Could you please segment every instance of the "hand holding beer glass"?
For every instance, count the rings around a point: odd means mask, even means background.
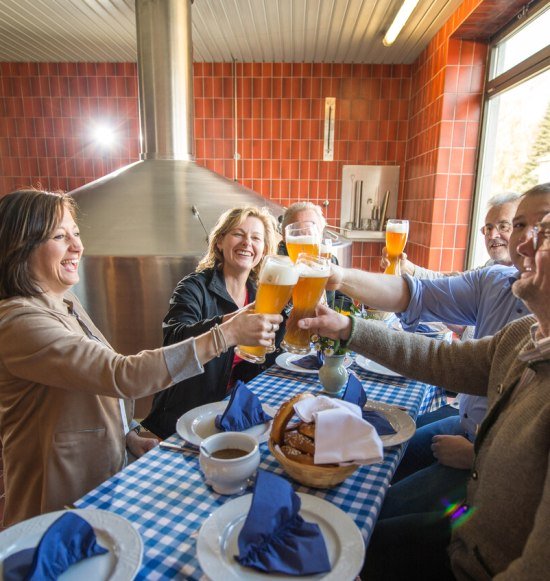
[[[408,220],[389,219],[387,223],[386,230],[386,246],[388,257],[390,263],[383,273],[401,276],[400,258],[399,258],[405,247],[407,240],[409,228],[409,224]]]
[[[292,293],[293,301],[293,308],[287,321],[285,337],[281,345],[285,350],[292,353],[307,354],[310,350],[310,331],[298,327],[298,320],[314,316],[316,307],[324,292],[330,273],[330,262],[325,258],[299,253],[296,264],[300,277]]]
[[[320,250],[320,255],[325,258],[326,258],[330,261],[332,258],[332,254],[333,242],[331,238],[324,238],[321,243]]]
[[[319,256],[320,252],[321,234],[318,230],[314,222],[296,222],[286,226],[285,231],[285,242],[288,254],[294,263],[300,253],[306,253],[315,256]]]
[[[290,299],[293,289],[298,281],[299,274],[297,268],[287,256],[273,255],[266,255],[261,266],[255,304],[254,312],[264,314],[279,314],[283,309]],[[243,359],[253,363],[264,363],[266,352],[270,352],[268,348],[260,346],[246,346],[238,345],[235,349],[236,353]]]

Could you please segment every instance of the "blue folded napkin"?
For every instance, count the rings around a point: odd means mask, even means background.
[[[363,408],[367,401],[367,396],[359,379],[352,373],[349,375],[348,382],[341,400],[356,404],[361,408],[363,419],[369,422],[376,430],[379,436],[395,434],[396,432],[384,415],[379,412],[371,410],[369,411],[364,410]]]
[[[295,365],[305,369],[309,369],[316,370],[320,369],[323,364],[324,360],[323,355],[321,351],[318,351],[314,354],[310,354],[299,359],[292,361],[292,365]]]
[[[306,522],[299,514],[301,503],[300,499],[288,481],[272,473],[260,470],[257,477],[250,510],[238,538],[239,555],[234,558],[242,565],[266,572],[281,573],[291,575],[310,575],[330,571],[331,567],[324,539],[318,525]]]
[[[90,557],[106,553],[109,551],[97,544],[95,532],[88,522],[73,512],[66,512],[52,523],[44,533],[37,547],[22,550],[7,557],[3,563],[3,577],[5,581],[22,581],[55,580],[73,564]]]
[[[430,337],[434,337],[438,336],[441,332],[442,331],[432,327],[431,327],[427,324],[423,323],[419,323],[415,330],[416,333],[420,333],[426,336]]]
[[[223,414],[217,415],[215,419],[216,428],[222,431],[243,431],[253,426],[265,423],[273,418],[264,412],[259,398],[247,388],[245,384],[241,381],[237,381],[232,390],[229,402]]]
[[[347,401],[353,403],[357,405],[362,409],[367,401],[367,397],[361,382],[354,373],[349,373],[348,381],[342,398],[343,401]]]

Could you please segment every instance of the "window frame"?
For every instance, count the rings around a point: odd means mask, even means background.
[[[468,269],[475,267],[475,245],[478,238],[478,224],[485,212],[481,199],[484,189],[484,170],[487,164],[492,163],[494,158],[494,147],[487,129],[491,127],[490,110],[489,106],[492,99],[513,88],[550,69],[550,45],[540,50],[501,74],[491,79],[496,65],[496,55],[498,45],[514,34],[518,29],[528,25],[535,18],[545,10],[550,10],[550,2],[546,0],[530,6],[526,5],[514,19],[489,39],[487,68],[486,72],[480,135],[478,150],[475,186],[471,216],[470,231],[466,261]]]

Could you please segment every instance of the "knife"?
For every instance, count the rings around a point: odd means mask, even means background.
[[[199,447],[192,444],[188,442],[184,442],[183,444],[175,444],[163,441],[159,443],[159,447],[163,449],[180,452],[189,452],[195,454],[199,454]]]

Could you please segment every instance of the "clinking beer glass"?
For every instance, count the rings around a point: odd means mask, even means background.
[[[285,229],[285,242],[288,254],[295,263],[300,253],[306,253],[315,256],[319,256],[320,252],[321,234],[313,222],[306,221],[304,222],[297,222],[287,225]]]
[[[307,354],[310,350],[310,331],[298,328],[298,320],[313,316],[317,305],[323,294],[330,274],[330,262],[325,258],[299,253],[296,264],[300,277],[292,293],[293,303],[293,308],[286,324],[286,331],[284,339],[281,345],[285,350],[292,353]]]
[[[401,220],[391,219],[387,221],[386,232],[386,248],[390,264],[388,266],[385,270],[385,274],[401,275],[400,261],[399,258],[405,247],[407,240],[409,228],[409,224],[408,220]]]
[[[255,312],[265,314],[277,314],[281,312],[290,299],[293,290],[299,278],[298,270],[289,257],[277,255],[266,255],[263,260],[260,270],[259,281],[255,303]],[[254,363],[264,363],[266,354],[270,349],[262,346],[247,346],[237,345],[235,351],[241,358]]]

